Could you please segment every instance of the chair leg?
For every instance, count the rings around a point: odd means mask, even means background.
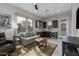
[[[44,47],[46,47],[47,43],[47,41],[44,41],[43,44]]]

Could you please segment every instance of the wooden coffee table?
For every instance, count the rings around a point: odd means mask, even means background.
[[[37,44],[39,47],[42,46],[46,47],[47,44],[47,40],[44,38],[37,38],[34,40],[38,43]]]

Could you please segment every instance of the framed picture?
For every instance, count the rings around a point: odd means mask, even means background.
[[[0,28],[11,28],[11,16],[9,15],[0,15]]]

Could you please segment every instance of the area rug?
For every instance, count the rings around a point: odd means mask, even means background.
[[[38,46],[35,42],[31,44],[20,49],[18,49],[16,50],[9,55],[14,56],[51,56],[57,46],[57,44],[51,43],[48,42],[46,47],[40,46],[42,47],[38,47]]]

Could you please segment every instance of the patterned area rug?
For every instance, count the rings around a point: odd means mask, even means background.
[[[20,49],[17,49],[9,55],[14,56],[51,56],[57,46],[57,44],[47,42],[47,46],[46,47],[40,46],[42,47],[38,47],[38,46],[35,42],[27,46]]]

